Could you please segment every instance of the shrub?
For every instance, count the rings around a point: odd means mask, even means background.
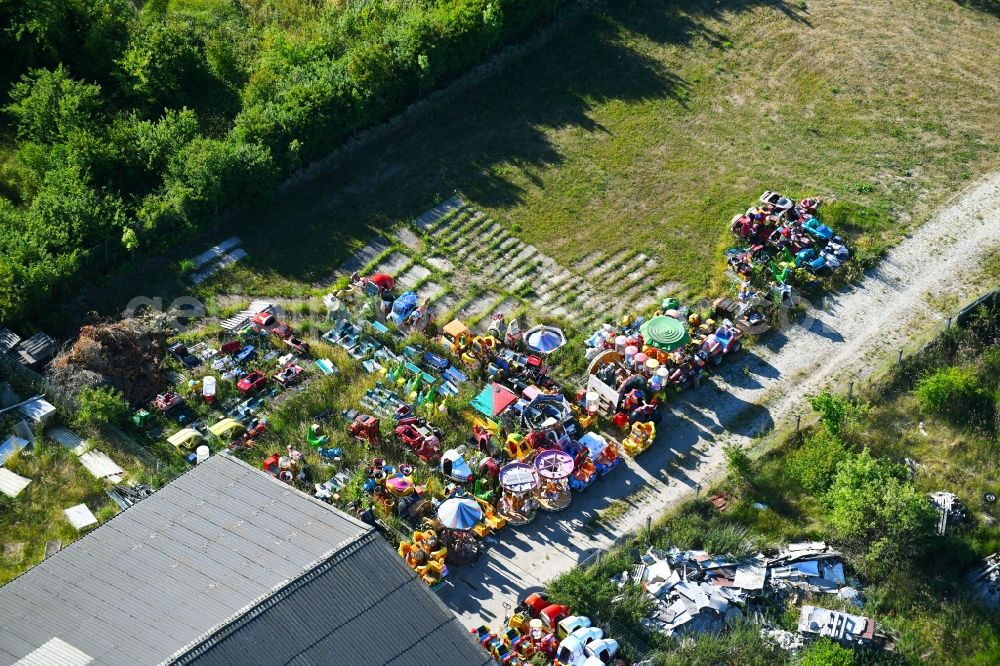
[[[689,640],[684,640],[679,643],[676,649],[661,658],[657,663],[667,666],[716,666],[720,664],[739,664],[743,666],[772,666],[789,663],[789,656],[774,643],[761,635],[759,625],[751,622],[740,622],[730,626],[720,634],[700,634]]]
[[[992,397],[980,384],[976,374],[971,368],[949,367],[936,370],[925,376],[918,382],[914,392],[921,409],[926,412],[941,415],[953,420],[965,420],[970,416],[988,414],[992,407]]]
[[[727,461],[730,474],[734,480],[741,488],[746,489],[753,487],[755,472],[753,463],[747,454],[741,449],[734,445],[727,445],[724,450]]]
[[[804,489],[814,494],[819,495],[827,491],[833,482],[839,464],[848,457],[849,452],[841,440],[824,430],[810,435],[799,449],[795,450],[789,457],[788,474]]]
[[[838,466],[834,482],[826,496],[828,522],[835,537],[860,556],[862,567],[873,575],[896,569],[921,554],[934,538],[937,515],[923,494],[906,481],[902,466],[874,458],[866,448],[860,455],[849,457]]]
[[[129,406],[122,391],[109,387],[97,386],[95,387],[86,387],[80,391],[77,397],[78,408],[76,418],[81,425],[93,427],[97,427],[103,424],[120,425],[125,422],[128,414]]]
[[[105,523],[119,513],[119,506],[113,502],[108,502],[97,508],[99,509],[95,512],[95,516],[101,524]]]

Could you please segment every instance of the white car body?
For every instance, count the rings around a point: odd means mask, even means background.
[[[617,641],[612,639],[599,639],[588,644],[584,649],[587,658],[582,666],[603,666],[610,664],[617,652],[619,645]]]
[[[564,638],[571,635],[579,629],[591,627],[591,622],[589,618],[585,616],[577,616],[573,615],[565,618],[558,623],[557,628],[557,636]]]
[[[560,642],[557,654],[558,662],[567,666],[584,666],[588,658],[586,648],[591,642],[600,641],[603,637],[603,631],[596,627],[584,627],[575,631]]]
[[[786,210],[791,208],[794,206],[794,202],[776,192],[766,191],[760,196],[760,202],[763,204],[774,204],[779,210]]]

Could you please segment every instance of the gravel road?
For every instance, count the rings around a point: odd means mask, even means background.
[[[575,496],[572,505],[560,514],[542,514],[527,528],[505,528],[477,564],[453,569],[440,596],[468,625],[500,622],[520,596],[593,555],[708,485],[724,471],[724,444],[749,445],[755,438],[793,422],[795,415],[809,412],[804,400],[827,386],[838,389],[864,377],[880,364],[896,358],[897,350],[906,342],[925,333],[945,316],[931,304],[963,303],[977,294],[969,279],[986,251],[1000,246],[1000,172],[946,202],[939,213],[897,246],[860,284],[815,302],[802,319],[766,336],[765,342],[727,361],[724,370],[697,389],[670,403],[652,448]]]

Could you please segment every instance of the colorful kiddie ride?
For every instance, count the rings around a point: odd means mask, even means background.
[[[505,448],[506,453],[510,459],[520,461],[531,460],[536,450],[529,440],[519,433],[511,433],[507,436]]]
[[[501,495],[498,506],[498,513],[506,519],[509,524],[519,526],[528,524],[535,518],[539,504],[535,494],[540,484],[540,478],[535,468],[530,464],[522,462],[511,462],[501,468],[499,472],[499,483],[501,490]]]
[[[398,548],[398,552],[408,566],[415,570],[424,582],[433,588],[441,585],[448,572],[445,562],[447,554],[447,549],[443,542],[433,530],[414,531],[411,540],[402,540]]]
[[[653,443],[655,436],[655,425],[651,422],[637,422],[632,424],[628,436],[623,439],[622,445],[625,452],[631,457],[635,457],[649,448]]]
[[[619,647],[618,642],[612,639],[604,639],[603,630],[597,627],[589,626],[589,619],[581,618],[587,620],[587,625],[575,629],[560,642],[557,652],[556,661],[561,666],[595,666],[609,664],[617,652]]]
[[[715,365],[720,365],[727,354],[738,352],[742,347],[743,332],[732,324],[729,320],[725,320],[714,332],[705,336],[700,345],[698,355],[706,362]]]
[[[755,292],[751,294],[748,289],[745,300],[737,301],[727,297],[721,297],[714,302],[713,306],[717,314],[721,317],[731,319],[736,327],[740,329],[744,334],[759,335],[766,331],[770,326],[760,304],[760,296]]]
[[[575,468],[573,457],[563,451],[554,449],[546,449],[539,452],[534,461],[534,466],[540,479],[540,484],[536,493],[540,509],[547,511],[560,511],[568,507],[572,499],[572,495],[569,485],[569,479]]]
[[[433,464],[441,457],[440,438],[442,433],[420,417],[408,417],[399,421],[395,431],[400,440],[425,462]]]
[[[598,475],[603,476],[620,464],[622,460],[615,442],[593,432],[587,432],[580,437],[579,442],[588,450],[589,458],[594,464]]]
[[[357,414],[348,426],[348,433],[357,440],[369,444],[372,448],[377,449],[381,447],[382,443],[382,437],[378,418],[367,414]]]
[[[321,433],[320,425],[317,423],[313,423],[307,431],[306,438],[307,443],[313,448],[317,448],[325,446],[329,440],[329,436]]]
[[[537,619],[541,621],[544,629],[554,634],[557,630],[559,622],[571,615],[569,606],[551,603],[545,593],[532,593],[520,601],[515,611],[531,619]]]
[[[479,543],[472,535],[473,530],[482,522],[484,515],[480,504],[474,499],[467,497],[453,497],[442,502],[437,511],[437,518],[444,531],[444,542],[448,549],[447,562],[456,565],[465,564],[477,558],[479,554]]]
[[[169,391],[157,395],[154,401],[154,407],[164,413],[165,413],[179,406],[184,402],[184,398],[178,393]]]
[[[551,663],[555,666],[604,666],[614,663],[619,646],[617,641],[605,637],[602,629],[593,625],[589,617],[572,615],[568,607],[550,603],[544,595],[535,593],[522,600],[502,633],[494,633],[487,624],[470,630],[483,648],[502,664],[517,664],[536,663]],[[539,654],[545,658],[538,662]]]
[[[203,442],[205,438],[203,434],[194,428],[187,427],[180,430],[167,438],[167,441],[179,450],[194,450],[197,446]]]
[[[276,373],[274,378],[277,383],[283,387],[287,387],[297,382],[300,378],[303,371],[302,367],[293,362],[289,362]]]
[[[574,457],[575,467],[570,477],[568,482],[570,489],[576,492],[582,491],[589,487],[599,476],[597,470],[596,465],[589,455],[589,450],[578,442],[574,441],[576,453]]]
[[[471,345],[472,339],[472,335],[470,329],[464,323],[456,319],[445,325],[442,329],[441,341],[443,345],[449,349],[455,357],[461,357],[466,350]]]
[[[493,632],[487,624],[470,630],[484,649],[502,664],[511,664],[516,665],[532,663],[530,660],[537,655],[543,655],[547,664],[555,655],[559,643],[554,633],[545,629],[541,620],[529,617],[523,613],[517,613],[510,618],[504,632],[499,635]]]
[[[266,382],[266,377],[264,373],[258,370],[255,370],[242,377],[238,382],[237,387],[240,392],[245,394],[256,390],[262,387]]]
[[[474,476],[474,472],[472,467],[466,458],[467,450],[463,445],[458,447],[444,452],[441,457],[440,467],[441,471],[445,476],[454,481],[462,484],[467,483],[472,480]]]
[[[306,480],[305,467],[302,454],[289,445],[285,456],[277,453],[272,454],[263,461],[262,470],[286,483],[302,482]]]

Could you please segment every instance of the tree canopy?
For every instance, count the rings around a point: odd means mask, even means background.
[[[66,296],[100,257],[100,269],[138,249],[154,251],[217,221],[224,211],[270,193],[280,177],[329,152],[353,133],[400,110],[431,88],[457,76],[500,45],[525,36],[552,17],[556,8],[574,0],[386,0],[334,3],[215,0],[204,3],[132,3],[125,0],[0,0],[0,54],[6,67],[0,77],[7,136],[14,149],[2,166],[0,197],[0,321],[29,317],[43,304],[38,295]]]

